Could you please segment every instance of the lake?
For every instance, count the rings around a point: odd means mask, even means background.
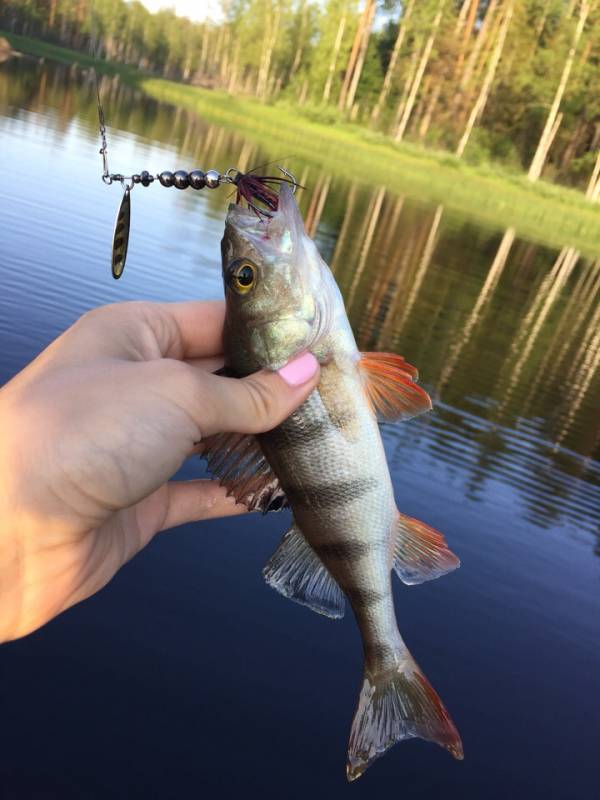
[[[111,171],[249,168],[273,160],[291,170],[306,189],[298,194],[307,229],[336,274],[360,348],[397,351],[420,370],[421,381],[434,400],[434,411],[407,423],[384,425],[383,435],[400,509],[442,530],[463,564],[457,573],[421,587],[394,586],[397,612],[404,639],[445,702],[463,738],[466,759],[459,764],[441,749],[416,739],[396,746],[351,787],[345,783],[345,749],[362,675],[362,652],[352,615],[334,623],[278,596],[263,583],[261,570],[288,525],[288,512],[187,525],[158,537],[99,594],[67,612],[40,631],[0,649],[0,799],[53,798],[324,797],[572,798],[597,796],[600,711],[600,261],[582,257],[566,241],[561,251],[520,238],[518,230],[483,229],[443,206],[365,186],[264,146],[105,78],[101,85],[107,123]],[[221,298],[220,245],[228,192],[134,187],[128,263],[120,282],[110,275],[110,241],[121,190],[102,185],[94,83],[89,73],[19,58],[0,66],[0,380],[3,384],[84,311],[100,304],[130,299],[169,300]],[[203,463],[194,459],[181,471],[184,478],[204,475]]]

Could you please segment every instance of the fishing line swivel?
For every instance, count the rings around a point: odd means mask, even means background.
[[[215,189],[224,184],[234,186],[236,193],[236,202],[241,203],[243,199],[251,209],[261,218],[268,217],[278,208],[278,194],[273,187],[283,182],[290,183],[294,192],[299,185],[292,174],[282,167],[278,167],[283,176],[255,175],[257,167],[245,173],[234,167],[230,167],[224,174],[212,168],[208,170],[196,169],[189,172],[179,169],[174,172],[168,171],[152,174],[146,170],[130,175],[109,172],[108,151],[104,113],[100,98],[98,83],[96,78],[96,90],[101,146],[99,152],[102,158],[102,180],[107,186],[116,182],[120,183],[124,191],[117,215],[113,234],[111,266],[113,278],[119,279],[124,271],[129,239],[131,220],[131,192],[136,185],[147,187],[156,181],[165,187],[174,187],[181,190],[188,188],[199,190],[204,188]]]

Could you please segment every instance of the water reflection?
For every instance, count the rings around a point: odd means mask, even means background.
[[[523,241],[512,228],[502,232],[477,227],[447,212],[442,205],[433,207],[336,178],[297,158],[284,161],[308,189],[299,196],[307,227],[330,263],[346,299],[349,315],[362,349],[395,349],[420,368],[422,381],[435,398],[436,412],[408,425],[390,427],[385,433],[394,466],[416,457],[426,477],[458,482],[466,499],[493,501],[494,492],[521,506],[524,517],[537,528],[564,527],[596,533],[600,522],[600,416],[598,412],[600,389],[600,262],[588,260],[568,246],[557,253],[540,244]],[[191,114],[154,102],[114,78],[103,78],[101,88],[113,143],[121,130],[159,151],[160,163],[127,164],[114,146],[110,150],[111,168],[120,171],[150,169],[247,167],[281,158],[283,154],[259,147],[234,133]],[[5,118],[27,122],[24,110],[44,116],[38,132],[53,150],[87,146],[73,139],[74,120],[92,135],[97,123],[91,75],[31,62],[28,66],[7,64],[0,68],[0,105]],[[218,221],[224,214],[223,192],[202,194],[203,212]],[[198,196],[189,192],[179,195],[169,214],[197,215]],[[211,263],[218,263],[217,223]],[[97,192],[97,187],[81,186],[78,192]],[[153,269],[165,268],[158,253]],[[185,243],[177,242],[177,255],[185,249]],[[159,186],[145,191],[163,193]],[[33,203],[38,189],[30,188]]]

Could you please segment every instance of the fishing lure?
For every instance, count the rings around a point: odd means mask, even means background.
[[[113,278],[119,279],[124,271],[128,249],[131,223],[131,192],[136,185],[147,187],[156,181],[165,187],[174,187],[180,190],[191,188],[198,190],[206,188],[215,189],[222,185],[229,185],[234,187],[236,194],[236,203],[241,205],[244,200],[249,208],[260,218],[270,217],[272,213],[277,211],[279,196],[273,187],[286,183],[290,184],[293,192],[299,185],[292,174],[282,167],[278,167],[283,176],[269,175],[257,175],[256,170],[268,165],[262,165],[244,173],[235,167],[230,167],[224,174],[214,169],[195,169],[190,172],[180,169],[173,172],[165,170],[155,175],[146,170],[130,175],[110,172],[108,161],[108,151],[105,119],[97,81],[96,82],[97,103],[101,146],[99,151],[102,158],[102,181],[108,186],[117,181],[123,187],[123,196],[118,210],[114,228],[112,244],[111,267]]]

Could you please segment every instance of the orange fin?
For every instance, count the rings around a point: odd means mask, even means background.
[[[412,585],[435,579],[456,569],[460,566],[460,559],[448,548],[443,534],[423,522],[400,513],[398,519],[394,549],[394,557],[393,568],[397,575],[405,584]]]
[[[389,353],[362,353],[358,365],[364,380],[365,390],[374,412],[386,420],[405,420],[432,409],[432,404],[430,398],[426,391],[417,385],[418,373],[416,368],[406,362],[403,357]]]

